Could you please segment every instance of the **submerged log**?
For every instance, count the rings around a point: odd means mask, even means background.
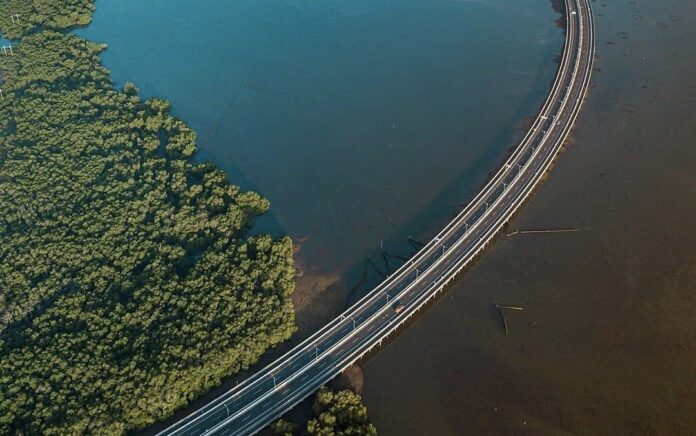
[[[526,230],[518,229],[505,235],[508,237],[519,234],[547,233],[559,233],[578,232],[584,229],[576,228],[563,228],[561,229],[532,229]]]

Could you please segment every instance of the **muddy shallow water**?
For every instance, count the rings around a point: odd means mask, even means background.
[[[690,1],[607,1],[593,2],[597,25],[597,59],[593,85],[572,138],[546,182],[509,228],[579,228],[578,233],[503,235],[483,259],[440,300],[379,353],[365,363],[364,399],[381,434],[452,434],[696,434],[696,329],[692,326],[696,309],[696,170],[696,90],[696,9]],[[496,301],[525,307],[523,311],[505,313],[511,332],[506,336],[493,306]]]
[[[577,228],[580,232],[502,236],[471,271],[388,345],[364,363],[364,396],[375,424],[383,435],[543,434],[696,434],[696,298],[696,120],[696,11],[691,0],[602,0],[594,3],[597,26],[597,61],[591,90],[571,140],[547,180],[509,228]],[[363,257],[379,254],[380,245],[397,254],[408,255],[407,235],[424,237],[433,232],[468,198],[520,133],[524,121],[542,102],[556,66],[552,61],[562,37],[553,24],[557,17],[546,0],[358,2],[316,2],[297,0],[258,2],[216,0],[204,8],[186,1],[98,1],[94,24],[79,33],[110,45],[103,58],[117,81],[134,80],[146,95],[171,98],[175,111],[198,131],[202,158],[212,159],[244,187],[258,189],[271,200],[273,217],[260,227],[289,233],[303,244],[298,256],[303,272],[295,298],[305,334],[345,304],[345,296],[365,270]],[[506,337],[493,303],[523,306],[524,311],[506,313],[510,331]],[[363,292],[379,279],[373,270],[361,287]]]

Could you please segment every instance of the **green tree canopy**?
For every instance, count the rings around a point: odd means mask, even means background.
[[[363,435],[376,436],[377,432],[375,427],[370,423],[365,405],[362,404],[362,400],[359,395],[348,389],[337,392],[334,392],[323,386],[316,394],[313,410],[315,417],[309,420],[307,424],[307,432],[309,435],[324,436]]]
[[[316,392],[313,407],[313,417],[308,420],[305,431],[300,432],[298,425],[290,423],[282,419],[275,422],[271,427],[275,434],[286,436],[296,434],[304,434],[312,436],[377,436],[377,429],[370,423],[366,408],[360,396],[349,389],[334,392],[323,386]]]
[[[196,164],[190,159],[196,150],[194,130],[169,114],[169,103],[158,98],[142,102],[133,83],[116,90],[99,58],[103,47],[72,35],[45,30],[24,36],[11,56],[0,56],[4,100],[0,100],[0,434],[122,434],[170,416],[174,410],[236,372],[254,363],[267,349],[289,338],[294,330],[294,312],[289,297],[294,288],[291,240],[246,235],[255,217],[269,209],[268,200],[229,184],[224,173],[209,163]],[[69,22],[82,22],[70,9],[89,1],[25,1],[38,11],[58,5]],[[35,21],[44,27],[63,27],[57,15],[51,19]],[[3,3],[2,10],[18,2]]]
[[[0,33],[9,38],[17,38],[37,30],[44,29],[60,30],[76,26],[83,26],[89,24],[94,8],[93,0],[3,0],[0,4]]]

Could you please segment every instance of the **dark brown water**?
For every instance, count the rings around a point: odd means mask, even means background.
[[[693,0],[601,0],[596,3],[598,46],[594,84],[570,145],[543,186],[510,228],[576,227],[586,230],[569,234],[519,235],[501,239],[457,285],[397,338],[365,364],[365,397],[376,425],[384,435],[543,434],[696,434],[696,233],[691,229],[696,217],[696,6]],[[179,114],[199,131],[202,154],[230,172],[235,182],[260,190],[273,201],[272,211],[283,230],[305,241],[301,258],[326,279],[314,287],[321,288],[377,250],[380,242],[404,255],[406,235],[433,232],[458,203],[469,196],[517,135],[516,124],[540,106],[555,67],[550,61],[560,46],[560,32],[551,26],[556,16],[545,1],[329,2],[331,9],[314,11],[315,1],[215,2],[202,9],[193,2],[178,0],[163,7],[157,2],[99,2],[94,24],[81,33],[112,46],[104,56],[117,81],[134,80],[146,94],[170,98]],[[317,322],[343,305],[345,292],[314,294]],[[524,312],[507,312],[510,335],[505,337],[492,302],[525,306]]]
[[[510,228],[585,228],[578,233],[503,236],[472,271],[460,279],[455,287],[388,346],[365,364],[365,398],[375,424],[384,435],[541,434],[696,434],[696,192],[696,4],[691,0],[594,1],[597,18],[597,59],[592,88],[572,139],[546,182]],[[506,312],[511,334],[505,336],[492,302],[525,306],[523,312]]]

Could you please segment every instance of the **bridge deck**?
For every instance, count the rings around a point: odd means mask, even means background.
[[[566,0],[566,37],[561,63],[548,97],[529,131],[504,164],[472,201],[432,240],[404,265],[349,309],[291,350],[235,387],[160,433],[170,435],[216,434],[231,435],[245,435],[257,432],[379,344],[439,292],[488,245],[534,190],[558,153],[576,118],[588,87],[594,55],[594,24],[589,0]],[[398,300],[405,308],[397,313],[391,306]]]

